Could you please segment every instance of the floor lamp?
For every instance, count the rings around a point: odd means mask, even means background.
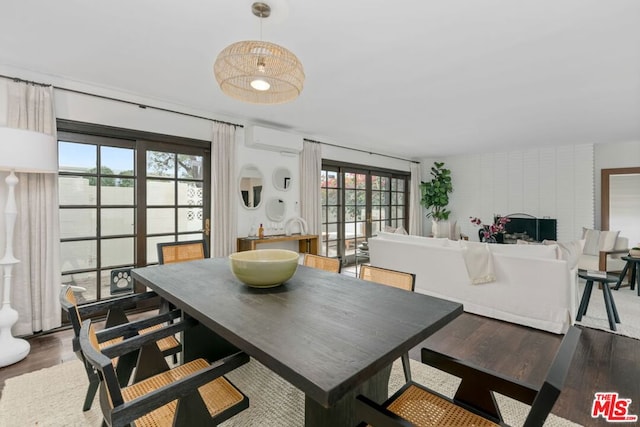
[[[19,181],[14,172],[57,173],[57,143],[54,137],[43,133],[12,128],[0,127],[0,170],[11,171],[5,180],[7,187],[7,199],[4,212],[5,228],[5,252],[0,261],[3,273],[2,305],[0,309],[0,368],[18,362],[28,355],[31,346],[26,340],[13,337],[11,329],[18,319],[18,312],[11,307],[11,284],[13,268],[20,261],[13,255],[13,238],[16,219],[18,213],[15,197],[15,188]]]

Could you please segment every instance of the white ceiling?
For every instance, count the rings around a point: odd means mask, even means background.
[[[121,91],[228,118],[277,126],[313,139],[416,159],[440,156],[562,144],[640,141],[640,0],[409,0],[393,2],[377,0],[271,0],[272,16],[263,22],[263,39],[286,46],[302,60],[307,78],[301,97],[290,103],[276,106],[250,105],[228,98],[219,90],[211,71],[217,54],[231,42],[259,38],[259,20],[250,13],[251,0],[39,0],[3,0],[0,15],[0,64]]]

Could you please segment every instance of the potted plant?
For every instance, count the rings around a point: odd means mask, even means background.
[[[446,208],[449,202],[449,195],[453,190],[450,170],[444,167],[444,162],[435,162],[431,168],[431,172],[432,179],[427,182],[421,182],[421,188],[422,194],[421,203],[428,211],[426,216],[433,219],[433,226],[432,231],[435,237],[443,235],[449,236],[449,230],[447,229],[445,234],[443,229],[445,225],[439,222],[448,220],[451,211]],[[447,221],[446,227],[450,226]]]

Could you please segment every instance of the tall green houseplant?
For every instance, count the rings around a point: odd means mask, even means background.
[[[444,167],[444,162],[434,162],[434,166],[431,167],[431,172],[432,177],[431,181],[421,183],[422,196],[421,203],[428,211],[426,216],[431,218],[436,221],[444,220],[448,220],[451,211],[446,209],[449,202],[449,195],[453,190],[451,175],[451,171]]]

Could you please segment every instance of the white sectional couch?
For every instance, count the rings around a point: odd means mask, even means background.
[[[415,292],[426,294],[462,303],[466,312],[498,319],[556,333],[565,333],[575,317],[578,300],[575,271],[569,269],[566,261],[559,259],[558,245],[511,245],[489,244],[496,280],[488,283],[472,284],[463,256],[465,242],[414,236],[380,233],[377,237],[369,238],[370,260],[372,265],[416,274]]]

